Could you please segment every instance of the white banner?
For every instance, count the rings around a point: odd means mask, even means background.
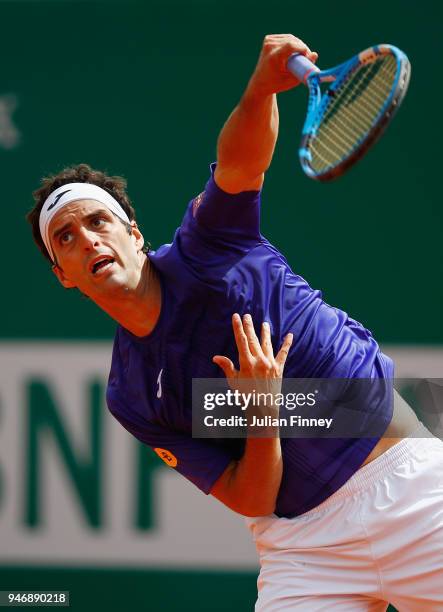
[[[59,563],[65,565],[153,566],[158,567],[253,569],[257,567],[255,549],[243,520],[210,496],[206,496],[162,462],[148,449],[138,444],[105,409],[104,397],[112,346],[108,343],[68,343],[12,342],[0,344],[0,564]],[[396,377],[443,377],[443,348],[391,347],[383,347],[396,363]]]

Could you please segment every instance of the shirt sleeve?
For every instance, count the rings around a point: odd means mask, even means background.
[[[181,432],[153,423],[138,420],[130,421],[117,411],[114,404],[111,413],[120,422],[122,426],[141,442],[152,448],[157,455],[170,467],[174,469],[205,493],[209,494],[213,486],[234,458],[232,454],[228,449],[213,445],[204,440],[193,438],[188,434]]]
[[[188,258],[201,260],[227,250],[233,254],[241,255],[247,252],[262,240],[260,229],[260,211],[261,191],[246,191],[236,194],[230,194],[222,190],[216,183],[214,177],[216,162],[210,165],[211,175],[205,187],[204,191],[190,202],[177,235],[181,250]]]

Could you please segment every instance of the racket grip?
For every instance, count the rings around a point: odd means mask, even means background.
[[[287,62],[287,69],[298,79],[306,84],[306,81],[309,75],[314,72],[320,72],[320,69],[314,64],[305,56],[297,53],[290,56]]]

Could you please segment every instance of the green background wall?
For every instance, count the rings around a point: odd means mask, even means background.
[[[0,94],[15,93],[18,106],[12,118],[22,134],[20,147],[9,151],[0,148],[3,206],[10,212],[1,244],[5,311],[0,335],[6,338],[109,338],[114,324],[78,295],[65,296],[32,243],[22,216],[32,203],[31,194],[42,176],[80,160],[126,177],[143,231],[154,247],[170,240],[188,201],[201,190],[208,176],[207,164],[215,158],[215,141],[221,126],[240,96],[254,67],[264,34],[291,31],[303,38],[320,54],[319,64],[327,67],[376,42],[391,42],[408,52],[414,70],[407,100],[385,137],[358,168],[334,184],[320,185],[302,175],[296,153],[307,98],[302,88],[280,95],[281,131],[275,158],[267,177],[263,200],[263,232],[287,254],[294,268],[314,286],[324,289],[325,299],[363,321],[383,342],[443,342],[441,263],[442,198],[440,184],[442,123],[426,108],[442,91],[437,69],[442,56],[442,14],[438,2],[398,0],[370,7],[350,1],[320,2],[177,2],[22,2],[0,3],[0,18],[2,26]]]
[[[174,1],[160,2],[0,2],[0,97],[14,95],[17,105],[12,117],[21,139],[11,150],[0,145],[3,218],[1,242],[2,287],[0,339],[111,339],[115,324],[81,296],[63,291],[33,244],[23,216],[32,204],[31,194],[42,176],[81,161],[126,177],[141,227],[155,248],[171,239],[188,201],[202,190],[215,154],[216,135],[239,98],[254,67],[265,33],[293,32],[320,53],[319,65],[327,67],[374,43],[390,42],[407,51],[413,67],[409,96],[387,134],[361,164],[337,182],[324,185],[312,182],[301,173],[296,153],[306,105],[306,93],[302,88],[280,95],[281,129],[274,161],[266,179],[263,199],[262,230],[287,256],[295,270],[324,292],[325,300],[345,310],[372,330],[380,342],[400,344],[443,344],[441,149],[442,123],[427,108],[443,92],[439,72],[442,55],[442,7],[437,1],[396,0],[374,5],[344,1],[291,2],[283,1]],[[34,571],[0,568],[0,588],[69,588],[78,595],[76,609],[124,610],[128,607],[125,589],[134,609],[211,610],[252,608],[255,592],[254,574],[205,576],[148,572]],[[208,606],[204,589],[213,594]],[[171,596],[170,585],[175,585],[177,596]]]

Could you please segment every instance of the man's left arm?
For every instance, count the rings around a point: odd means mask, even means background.
[[[278,34],[265,37],[256,68],[239,103],[229,117],[220,133],[217,144],[217,166],[214,177],[218,186],[227,193],[238,193],[251,190],[259,190],[263,184],[264,174],[270,166],[278,135],[279,118],[276,94],[296,86],[300,83],[286,68],[287,59],[294,53],[302,53],[315,63],[318,55],[310,50],[301,40],[290,34]]]

